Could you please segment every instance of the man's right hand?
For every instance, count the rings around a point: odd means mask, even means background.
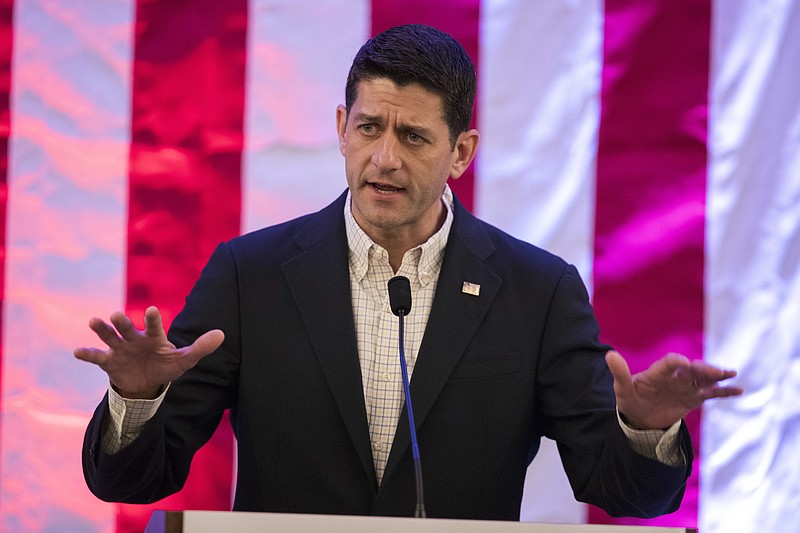
[[[78,359],[95,364],[108,374],[111,385],[125,398],[156,398],[163,386],[169,383],[197,364],[199,360],[216,350],[224,341],[224,333],[220,330],[212,330],[199,337],[192,345],[178,350],[167,338],[158,309],[151,306],[144,312],[145,331],[137,330],[130,319],[119,311],[111,315],[109,324],[99,318],[90,319],[89,326],[107,346],[108,350],[86,347],[76,348],[73,355]]]

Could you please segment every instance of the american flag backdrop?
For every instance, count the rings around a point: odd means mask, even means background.
[[[173,318],[214,246],[223,239],[321,208],[346,187],[333,121],[350,61],[366,38],[390,26],[410,22],[428,23],[455,35],[472,57],[480,76],[475,121],[483,137],[472,170],[451,186],[473,212],[515,235],[555,252],[577,265],[590,288],[604,340],[616,346],[636,371],[669,350],[739,370],[743,398],[711,402],[688,419],[698,460],[680,511],[644,524],[700,527],[701,533],[800,531],[800,47],[800,0],[19,0],[0,0],[0,337],[0,530],[11,532],[141,532],[152,509],[229,509],[235,460],[230,428],[225,423],[197,457],[185,490],[151,507],[98,502],[85,488],[79,463],[84,426],[108,384],[101,370],[71,358],[74,346],[99,344],[87,327],[89,318],[124,308],[140,325],[143,309],[152,304]],[[552,444],[546,444],[529,471],[523,516],[524,521],[612,523],[602,512],[574,502]]]

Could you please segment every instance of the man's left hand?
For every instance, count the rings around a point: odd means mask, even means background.
[[[695,409],[707,399],[740,395],[743,391],[740,387],[719,385],[720,381],[736,376],[736,371],[721,369],[700,361],[691,361],[682,355],[668,354],[655,362],[647,369],[632,376],[625,360],[618,352],[611,350],[606,355],[606,361],[614,378],[614,388],[619,411],[630,425],[638,429],[666,429]]]

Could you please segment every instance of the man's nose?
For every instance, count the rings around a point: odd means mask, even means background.
[[[375,145],[375,149],[372,156],[372,163],[382,172],[384,172],[398,169],[401,164],[399,154],[399,140],[390,132],[385,132]]]

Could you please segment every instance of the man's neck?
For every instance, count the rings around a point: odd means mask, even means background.
[[[441,209],[436,222],[432,230],[421,232],[409,232],[405,234],[400,234],[394,233],[383,235],[369,235],[372,240],[387,251],[390,265],[395,273],[399,270],[404,256],[408,251],[428,241],[435,233],[441,229],[447,217],[447,208],[442,200],[440,204]]]

